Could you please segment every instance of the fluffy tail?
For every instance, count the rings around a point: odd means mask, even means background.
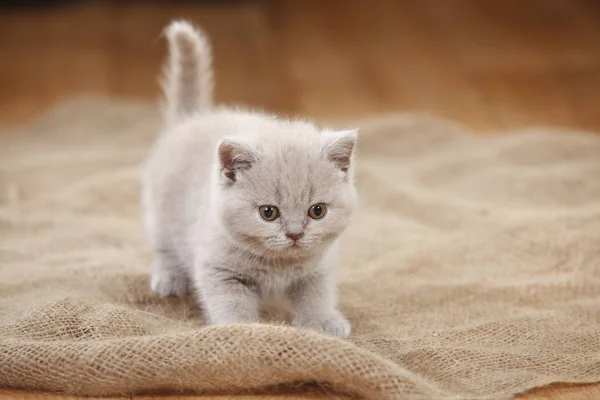
[[[186,21],[174,21],[164,30],[168,42],[169,54],[162,84],[166,102],[165,107],[165,122],[167,126],[172,126],[183,118],[196,112],[212,107],[213,83],[212,58],[210,42],[202,32]]]

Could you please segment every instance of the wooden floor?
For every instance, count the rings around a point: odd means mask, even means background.
[[[314,392],[306,394],[290,394],[275,396],[262,395],[216,396],[135,396],[136,399],[145,400],[156,400],[160,399],[171,400],[223,400],[227,399],[238,400],[350,400],[350,397],[339,396],[329,393],[319,394]],[[596,400],[600,399],[600,385],[587,385],[585,386],[559,386],[535,390],[523,396],[519,396],[514,400]],[[14,391],[0,390],[0,399],[5,400],[117,400],[110,398],[83,398],[71,396],[51,395],[43,393],[29,393]]]
[[[159,93],[157,82],[165,49],[159,33],[170,19],[184,17],[202,25],[214,40],[218,78],[217,97],[222,101],[247,104],[287,114],[304,114],[317,118],[338,119],[401,110],[416,110],[456,119],[482,130],[497,130],[533,124],[559,125],[600,131],[600,2],[593,0],[387,0],[191,1],[123,2],[86,2],[47,10],[7,11],[0,14],[0,126],[23,122],[59,100],[76,94],[93,93],[121,97],[156,100]]]
[[[166,47],[159,33],[170,19],[184,17],[202,25],[214,41],[219,101],[265,108],[286,115],[306,115],[319,119],[345,119],[396,111],[418,111],[455,119],[481,131],[512,129],[530,125],[554,125],[600,131],[600,2],[593,0],[370,0],[343,0],[132,2],[123,0],[116,2],[87,2],[55,8],[26,11],[17,10],[0,12],[0,127],[22,124],[62,99],[76,95],[91,94],[156,101],[159,94],[157,81]],[[582,387],[565,387],[537,390],[524,399],[600,399],[600,385]],[[50,399],[50,395],[0,391],[0,398]]]

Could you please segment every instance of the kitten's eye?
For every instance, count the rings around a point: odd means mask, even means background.
[[[259,213],[262,218],[266,221],[273,221],[279,217],[279,211],[277,207],[268,205],[264,205],[259,207]]]
[[[326,213],[327,209],[327,208],[326,204],[322,203],[317,203],[319,204],[315,204],[310,207],[308,213],[309,217],[313,218],[314,219],[320,219],[324,217]]]

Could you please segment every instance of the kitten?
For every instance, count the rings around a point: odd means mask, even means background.
[[[292,300],[292,325],[338,336],[349,336],[350,324],[337,309],[336,274],[340,235],[346,227],[356,204],[356,193],[353,181],[353,156],[357,135],[357,130],[345,131],[321,130],[309,122],[280,120],[271,116],[234,109],[216,108],[212,103],[211,49],[207,38],[187,22],[175,21],[165,31],[169,46],[169,56],[163,85],[166,101],[164,134],[157,140],[145,167],[142,196],[146,228],[155,256],[152,268],[151,289],[162,296],[184,296],[191,288],[196,290],[209,324],[258,323],[260,302],[263,298],[286,295]]]

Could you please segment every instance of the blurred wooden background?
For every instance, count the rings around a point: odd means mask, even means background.
[[[124,1],[94,1],[68,2],[61,6],[0,12],[0,126],[24,122],[57,101],[78,94],[91,93],[156,101],[159,94],[157,81],[166,47],[159,31],[173,18],[185,17],[203,26],[214,41],[218,82],[216,95],[220,101],[248,104],[286,114],[304,114],[317,118],[347,118],[399,110],[422,111],[456,119],[484,131],[534,124],[560,125],[600,131],[600,1],[593,0],[300,0]]]
[[[530,125],[554,125],[600,131],[600,0],[301,0],[125,1],[72,1],[56,7],[0,10],[0,128],[26,122],[62,99],[87,93],[157,102],[159,94],[158,80],[166,47],[159,34],[170,19],[184,17],[202,26],[214,41],[217,76],[217,97],[220,102],[242,103],[290,115],[306,115],[319,119],[345,119],[396,111],[418,111],[455,119],[482,131],[510,129]],[[524,399],[600,399],[600,385],[538,390]],[[23,393],[0,390],[0,398],[22,398]],[[39,394],[29,394],[26,398],[47,398]]]

